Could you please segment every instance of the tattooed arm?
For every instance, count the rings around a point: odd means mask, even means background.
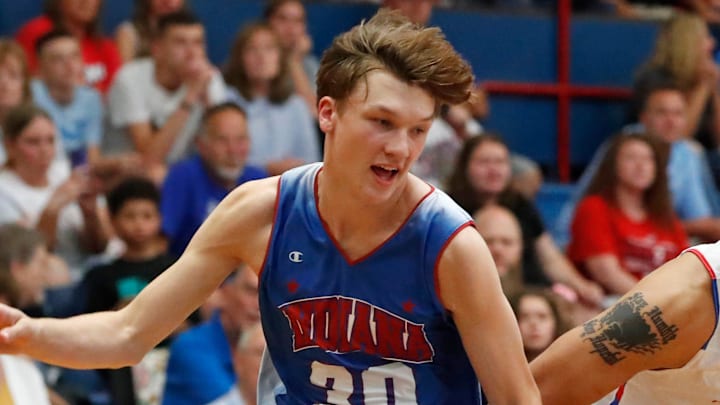
[[[586,404],[594,402],[626,381],[636,373],[649,369],[681,367],[693,357],[710,336],[715,326],[715,317],[710,278],[701,261],[693,253],[686,253],[664,265],[645,278],[610,308],[584,324],[564,334],[531,364],[531,369],[541,391],[544,404]]]

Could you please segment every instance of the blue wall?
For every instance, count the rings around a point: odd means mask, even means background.
[[[462,11],[437,10],[430,23],[442,27],[448,38],[473,66],[478,81],[497,80],[550,83],[556,81],[557,63],[556,30],[554,17],[550,15],[509,15]],[[571,41],[572,47],[571,80],[575,84],[630,86],[634,70],[649,54],[657,29],[656,24],[603,18],[579,17],[573,20]],[[504,135],[512,148],[537,160],[553,173],[556,169],[557,145],[556,103],[552,98],[504,96],[494,95],[491,99],[491,116],[484,126]],[[571,141],[571,160],[575,166],[587,162],[597,144],[622,126],[625,115],[624,102],[577,99],[572,104]],[[235,34],[242,23],[259,17],[263,6],[261,0],[196,0],[189,3],[206,24],[209,55],[215,63],[222,64]],[[375,5],[309,3],[307,7],[311,35],[314,39],[316,54],[328,46],[334,36],[373,14]],[[0,3],[0,35],[11,35],[26,20],[40,12],[41,1],[4,1]],[[105,0],[102,25],[110,32],[131,13],[132,0]]]

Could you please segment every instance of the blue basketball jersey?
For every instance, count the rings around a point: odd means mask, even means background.
[[[465,352],[456,327],[439,300],[437,291],[436,268],[443,250],[454,235],[472,223],[471,218],[444,193],[434,189],[424,197],[397,232],[365,257],[352,261],[346,258],[323,223],[317,207],[317,176],[323,165],[313,164],[288,171],[281,176],[274,224],[266,259],[260,275],[260,308],[270,357],[282,384],[274,389],[273,398],[277,404],[480,404],[478,381]],[[268,386],[261,373],[260,390]],[[259,392],[261,398],[268,398],[268,392]]]

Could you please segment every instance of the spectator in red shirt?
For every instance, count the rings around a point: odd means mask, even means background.
[[[54,28],[62,28],[70,32],[80,41],[83,58],[85,64],[84,77],[78,77],[79,84],[85,84],[94,87],[103,93],[109,88],[114,74],[122,63],[120,56],[114,42],[101,34],[99,27],[99,12],[102,0],[48,0],[46,5],[44,14],[31,20],[20,28],[16,35],[17,40],[25,51],[32,71],[36,71],[37,63],[35,53],[35,43],[37,39]]]
[[[688,244],[687,237],[678,218],[674,213],[670,197],[666,172],[657,168],[666,168],[667,151],[651,138],[643,134],[619,135],[613,139],[606,155],[584,197],[580,202],[571,226],[571,239],[567,252],[571,260],[602,286],[610,294],[622,295],[631,289],[637,281],[668,260],[678,255]]]

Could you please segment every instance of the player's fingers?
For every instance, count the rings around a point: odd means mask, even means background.
[[[15,308],[0,303],[0,352],[13,353],[21,336],[27,335],[23,331],[25,328],[21,324],[21,320],[26,317],[24,313]]]
[[[25,316],[23,312],[17,309],[4,304],[0,304],[0,327],[4,327],[13,325]]]
[[[21,320],[13,325],[4,328],[0,330],[0,352],[12,354],[17,352],[26,340],[29,335],[29,330],[28,323]]]

